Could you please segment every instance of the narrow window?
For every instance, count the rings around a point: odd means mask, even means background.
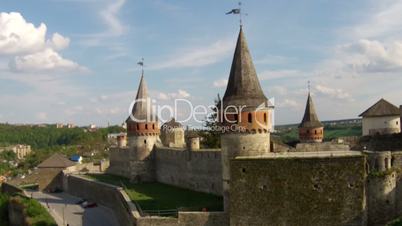
[[[144,144],[148,143],[146,142],[148,141],[144,140]]]
[[[136,125],[137,129],[138,131],[139,129],[139,124]]]
[[[306,132],[308,135],[310,131],[308,130]]]
[[[238,115],[236,114],[234,114],[234,118],[235,122],[238,122]]]
[[[266,124],[267,120],[267,115],[268,114],[264,113],[264,121]]]
[[[400,122],[396,121],[396,125],[400,124],[398,123]]]
[[[155,129],[155,124],[152,124],[152,128]]]
[[[145,129],[147,130],[148,129],[148,125],[146,123],[145,125]]]
[[[315,134],[317,134],[317,130],[313,130],[315,131]]]
[[[252,114],[250,113],[248,113],[248,122],[251,123],[252,123]]]

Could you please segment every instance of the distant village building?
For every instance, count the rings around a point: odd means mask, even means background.
[[[19,158],[19,160],[23,159],[32,152],[31,147],[30,145],[16,144],[18,145],[13,145],[6,147],[4,147],[0,148],[0,152],[7,151],[11,151],[15,153],[18,160]]]
[[[45,190],[50,192],[60,190],[62,189],[62,171],[72,166],[76,165],[76,163],[70,160],[62,154],[55,153],[38,165],[36,169],[30,174],[23,178],[15,178],[9,182],[14,185],[29,184],[37,184],[40,191],[41,190]]]
[[[91,132],[95,132],[97,130],[97,126],[94,124],[90,124],[88,127],[88,131]]]
[[[56,128],[64,128],[64,124],[60,123],[57,123],[56,126]]]
[[[69,128],[76,128],[76,125],[72,124],[73,123],[68,123],[66,127]]]
[[[108,134],[107,138],[108,142],[111,146],[126,147],[127,145],[127,133],[123,132],[119,133],[114,133]]]
[[[358,116],[363,118],[362,124],[362,128],[363,136],[372,135],[388,134],[399,133],[401,132],[401,113],[399,108],[384,99],[379,100],[379,101]]]
[[[300,142],[305,143],[313,143],[322,142],[324,134],[324,127],[323,125],[319,120],[315,110],[314,104],[311,96],[309,91],[304,116],[299,126],[299,138]]]

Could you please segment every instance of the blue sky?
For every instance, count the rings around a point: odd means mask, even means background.
[[[139,1],[117,0],[47,0],[27,1],[0,1],[0,122],[23,123],[64,123],[71,122],[81,125],[93,123],[100,125],[121,123],[127,118],[130,103],[135,96],[141,70],[136,64],[141,58],[145,58],[145,76],[151,96],[161,104],[170,103],[174,98],[184,97],[197,104],[210,105],[217,93],[223,95],[239,28],[237,16],[224,14],[229,10],[238,6],[236,1],[171,1],[155,0]],[[397,105],[401,104],[402,60],[402,1],[391,0],[377,1],[371,0],[341,1],[272,1],[251,0],[243,2],[243,11],[248,14],[244,19],[244,30],[266,97],[275,97],[275,120],[277,124],[296,123],[301,120],[305,105],[308,79],[312,84],[312,91],[319,116],[322,120],[353,118],[382,97]]]

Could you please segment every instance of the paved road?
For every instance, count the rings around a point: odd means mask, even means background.
[[[75,226],[119,226],[118,222],[115,216],[111,210],[105,207],[100,206],[93,208],[89,208],[85,209],[75,203],[81,199],[70,195],[66,193],[53,193],[51,194],[39,192],[32,192],[32,197],[38,200],[41,204],[50,209],[51,214],[55,219],[58,225],[63,226],[63,215],[64,217],[64,225]]]

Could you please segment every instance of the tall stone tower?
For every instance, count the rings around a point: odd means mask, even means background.
[[[131,179],[138,182],[143,181],[153,181],[154,179],[153,158],[152,151],[155,145],[159,140],[160,131],[157,117],[153,114],[151,106],[151,101],[147,93],[147,87],[144,78],[144,74],[142,74],[135,101],[131,114],[126,121],[127,127],[128,144],[130,152],[130,159]]]
[[[307,143],[317,143],[322,142],[324,134],[324,130],[323,125],[318,119],[315,109],[313,101],[309,91],[304,116],[299,126],[299,138],[300,142]]]
[[[219,120],[224,129],[221,137],[221,141],[223,176],[223,183],[224,205],[225,211],[229,211],[230,170],[230,160],[240,156],[262,156],[270,151],[270,112],[267,99],[262,90],[252,60],[243,31],[241,26],[231,67],[227,88],[219,107]]]

